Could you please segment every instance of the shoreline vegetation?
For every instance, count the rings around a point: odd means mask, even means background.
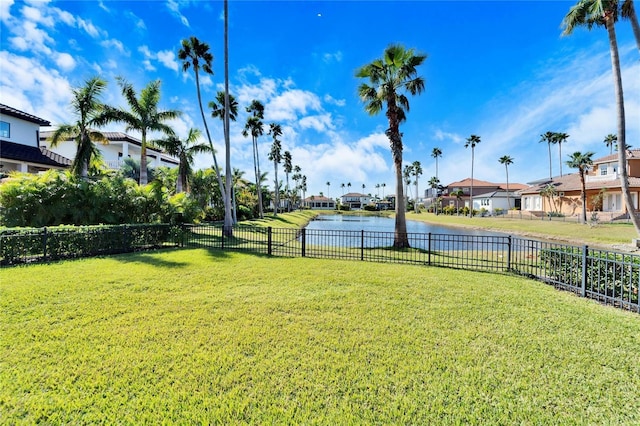
[[[495,217],[477,217],[471,218],[464,216],[436,215],[431,213],[422,212],[418,213],[407,212],[407,220],[418,221],[450,227],[479,229],[556,242],[562,242],[572,245],[586,245],[606,249],[629,252],[638,251],[631,241],[634,229],[632,223],[600,223],[595,226],[590,226],[571,222]],[[395,217],[392,212],[341,211],[315,210],[305,210],[288,213],[281,213],[276,217],[269,214],[262,218],[241,223],[259,226],[286,227],[304,227],[315,217],[321,214],[330,214]]]

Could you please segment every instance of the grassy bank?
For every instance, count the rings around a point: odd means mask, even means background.
[[[6,424],[60,423],[385,424],[640,424],[640,316],[587,301],[524,278],[413,266],[324,260],[271,258],[204,250],[176,250],[81,260],[0,270],[0,420]]]

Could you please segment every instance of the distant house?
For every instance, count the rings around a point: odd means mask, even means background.
[[[520,198],[519,191],[527,187],[527,185],[513,182],[509,182],[509,207],[507,204],[507,183],[496,183],[473,179],[473,201],[470,200],[472,179],[466,177],[466,179],[448,184],[442,190],[442,207],[448,206],[457,207],[469,207],[472,203],[474,209],[479,210],[483,208],[493,213],[496,208],[505,209],[520,207]],[[455,195],[458,191],[462,192],[460,196]]]
[[[346,206],[347,206],[352,210],[364,209],[364,206],[371,204],[373,199],[371,196],[359,193],[348,193],[341,196],[341,203]]]
[[[323,196],[311,196],[304,199],[304,207],[306,208],[320,210],[336,210],[336,203],[333,199]]]
[[[69,167],[72,161],[67,157],[58,154],[39,146],[40,128],[44,126],[50,126],[50,122],[46,120],[0,103],[0,174],[4,175],[12,171],[31,173],[36,173],[50,169],[63,169]]]
[[[121,168],[126,158],[132,158],[138,161],[140,160],[141,146],[142,144],[140,140],[124,133],[118,132],[102,132],[108,141],[108,144],[97,143],[96,146],[100,151],[104,162],[107,167],[111,169],[117,170]],[[163,166],[171,168],[179,166],[179,161],[163,152],[163,151],[147,144],[147,163],[149,167],[157,168]],[[54,132],[49,131],[43,131],[40,135],[40,144],[61,155],[73,158],[75,157],[77,146],[75,141],[70,139],[59,143],[56,147],[51,147],[49,139]]]
[[[555,212],[567,215],[578,215],[582,212],[581,189],[581,184],[578,172],[562,176],[532,182],[529,186],[521,191],[523,210],[534,212]],[[612,219],[618,217],[626,217],[629,211],[624,204],[619,177],[617,153],[599,158],[594,160],[592,168],[585,177],[587,201],[587,211],[600,211],[610,213]],[[627,150],[627,168],[629,185],[633,201],[633,210],[637,213],[639,209],[640,189],[640,149]]]

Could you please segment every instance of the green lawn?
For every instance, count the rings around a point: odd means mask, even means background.
[[[152,423],[291,424],[640,424],[640,316],[601,305],[523,278],[416,266],[327,260],[274,258],[205,250],[168,250],[0,270],[0,424]]]

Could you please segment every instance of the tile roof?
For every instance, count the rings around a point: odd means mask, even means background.
[[[64,157],[44,148],[39,148],[11,142],[3,140],[0,140],[0,158],[44,165],[59,167],[66,167],[71,165],[72,161]]]
[[[549,184],[553,185],[557,191],[581,191],[581,185],[579,173],[573,173],[559,177],[554,177],[552,181],[547,180],[528,187],[520,192],[523,194],[537,194]],[[608,189],[619,188],[621,187],[619,178],[605,181],[592,181],[586,183],[586,189]],[[630,188],[640,188],[640,177],[629,177],[628,179]]]
[[[474,187],[494,187],[504,189],[506,190],[507,184],[505,183],[495,183],[481,180],[473,178],[473,183]],[[465,178],[465,179],[455,182],[446,185],[446,187],[470,187],[472,182],[471,178]],[[509,182],[509,191],[523,189],[528,187],[528,185],[515,182]]]
[[[616,151],[616,153],[593,160],[593,163],[596,164],[601,163],[605,163],[618,160],[618,154]],[[630,149],[632,150],[627,150],[627,160],[636,159],[640,159],[640,149]]]
[[[14,117],[37,124],[41,126],[49,126],[52,124],[46,120],[27,113],[14,108],[4,104],[0,104],[0,113],[6,115]]]

